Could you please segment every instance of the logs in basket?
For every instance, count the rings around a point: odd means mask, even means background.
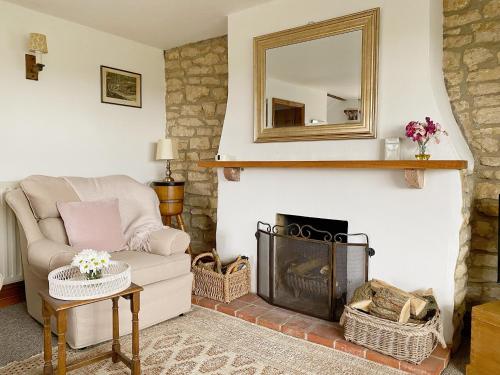
[[[194,275],[193,288],[194,295],[201,296],[227,303],[250,292],[251,274],[249,259],[241,259],[229,265],[225,273],[220,273],[215,271],[214,254],[206,252],[195,257],[192,263],[192,271]],[[210,258],[212,261],[205,263],[197,264],[203,258]]]

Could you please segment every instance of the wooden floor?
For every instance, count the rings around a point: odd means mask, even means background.
[[[415,365],[386,356],[349,342],[344,339],[342,327],[337,323],[324,321],[270,305],[256,295],[249,294],[227,304],[202,297],[192,296],[193,304],[212,309],[283,333],[294,337],[312,342],[355,355],[365,359],[405,371],[411,374],[432,375],[440,374],[448,364],[450,356],[450,350],[445,350],[438,346],[431,356],[419,365]]]

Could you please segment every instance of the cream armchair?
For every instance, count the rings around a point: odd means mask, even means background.
[[[16,214],[20,230],[20,243],[28,313],[35,319],[42,323],[41,300],[38,294],[39,290],[48,288],[47,274],[57,267],[69,264],[77,250],[69,246],[63,223],[56,208],[56,202],[62,199],[68,201],[80,199],[61,178],[42,176],[32,176],[23,181],[20,188],[9,192],[6,197],[7,202]],[[189,311],[191,307],[191,295],[192,275],[190,271],[190,256],[184,253],[189,244],[189,236],[184,232],[171,228],[166,228],[151,235],[151,242],[156,244],[150,252],[127,250],[112,253],[112,259],[124,261],[131,265],[133,282],[144,287],[141,297],[140,326],[145,328]],[[67,340],[69,345],[74,348],[83,348],[112,338],[112,328],[109,301],[105,301],[76,308],[69,310]],[[123,299],[120,303],[120,331],[122,335],[130,332],[130,323],[131,315],[128,304]],[[144,199],[157,199],[152,189],[144,189]],[[125,176],[116,176],[117,185],[126,179],[127,183],[138,183]],[[137,204],[141,205],[140,196]]]

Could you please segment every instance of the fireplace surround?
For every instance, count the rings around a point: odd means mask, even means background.
[[[347,302],[356,288],[368,280],[368,258],[374,254],[368,243],[368,238],[365,234],[347,235],[347,222],[310,218],[316,225],[326,224],[338,228],[345,228],[345,232],[331,232],[306,223],[307,217],[288,215],[278,215],[278,222],[284,223],[272,225],[258,221],[256,234],[257,242],[257,294],[271,304],[330,321],[338,321]],[[362,236],[364,242],[350,243],[347,239],[353,236]]]

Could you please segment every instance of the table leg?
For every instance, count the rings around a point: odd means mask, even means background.
[[[51,333],[51,314],[44,300],[42,300],[43,329],[44,333],[43,338],[44,336],[44,364],[43,375],[53,375],[52,356]]]
[[[184,220],[183,222],[182,215],[180,214],[175,216],[176,218],[177,223],[179,228],[180,229],[185,232],[186,232],[185,227]],[[191,255],[192,255],[191,245],[189,245],[188,248],[188,254]]]
[[[61,310],[56,312],[57,327],[58,343],[58,360],[57,375],[66,375],[66,339],[65,339],[67,327],[67,315],[65,310]]]
[[[113,328],[112,359],[113,363],[117,363],[119,360],[117,353],[120,352],[119,329],[119,309],[118,307],[119,297],[114,297],[116,298],[112,298],[113,312]]]
[[[140,294],[140,292],[132,293],[130,303],[132,315],[132,352],[131,371],[132,375],[140,375],[140,368],[139,345],[139,318],[138,316],[140,308]]]

